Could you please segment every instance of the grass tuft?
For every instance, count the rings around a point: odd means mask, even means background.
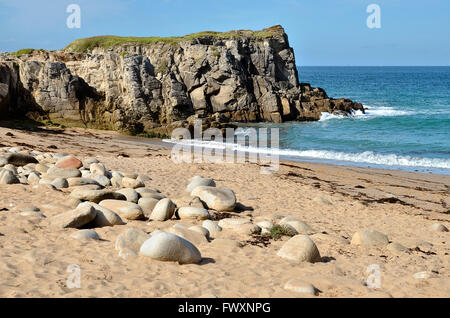
[[[288,227],[279,225],[274,225],[273,227],[267,235],[268,236],[275,240],[277,240],[281,238],[283,236],[287,236],[291,237],[296,235],[296,234],[293,230]]]

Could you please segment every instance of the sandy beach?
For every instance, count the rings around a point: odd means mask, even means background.
[[[127,220],[125,225],[96,228],[101,240],[76,240],[70,236],[78,230],[58,228],[49,224],[53,217],[74,208],[69,201],[70,188],[58,190],[47,187],[20,184],[0,185],[0,297],[315,297],[284,288],[291,279],[306,281],[317,289],[317,297],[450,297],[450,263],[449,232],[439,232],[431,228],[436,222],[450,228],[450,176],[295,162],[282,161],[278,172],[271,175],[261,174],[259,164],[230,164],[224,163],[176,164],[171,160],[169,149],[140,140],[121,136],[114,132],[66,128],[13,129],[0,127],[0,147],[22,147],[23,151],[35,151],[73,155],[82,161],[93,156],[110,170],[149,176],[151,180],[145,182],[146,187],[158,189],[180,207],[186,203],[186,187],[195,175],[214,179],[218,186],[234,190],[240,209],[225,216],[246,218],[255,223],[267,220],[275,223],[283,217],[292,216],[309,225],[314,230],[309,236],[320,250],[321,261],[296,263],[276,255],[289,238],[285,236],[278,240],[263,240],[258,236],[227,229],[212,234],[209,241],[195,244],[203,256],[200,264],[180,265],[174,262],[161,262],[141,255],[123,259],[114,247],[118,236],[132,226],[148,233],[169,228],[178,223],[201,225],[203,221],[171,219],[167,221]],[[362,229],[376,230],[388,236],[390,245],[372,246],[350,244],[354,233]],[[68,276],[67,267],[76,263],[81,269],[81,288],[68,288],[66,281]],[[368,266],[378,265],[381,272],[381,288],[372,289],[367,286]],[[23,211],[36,206],[46,218],[24,215]],[[217,220],[224,217],[221,213],[212,213]]]

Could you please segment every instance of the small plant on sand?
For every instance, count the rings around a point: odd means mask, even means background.
[[[268,236],[275,240],[277,240],[281,238],[283,236],[288,236],[290,237],[295,236],[295,232],[291,229],[288,227],[280,225],[274,225],[270,231],[267,235]]]

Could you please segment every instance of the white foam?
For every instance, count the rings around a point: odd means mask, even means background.
[[[236,143],[226,143],[214,141],[188,140],[181,140],[163,139],[164,142],[176,144],[182,144],[188,146],[195,146],[212,149],[231,150],[243,153],[259,153],[261,154],[303,158],[308,159],[323,159],[328,160],[381,165],[387,166],[414,167],[445,169],[450,169],[450,159],[403,156],[395,154],[381,154],[369,151],[358,153],[351,153],[323,150],[300,150],[269,148],[261,148],[241,145]]]
[[[347,116],[341,115],[332,114],[327,112],[323,112],[322,111],[321,116],[319,121],[326,121],[332,119],[342,119],[346,117]]]

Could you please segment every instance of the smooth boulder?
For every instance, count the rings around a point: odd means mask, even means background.
[[[283,258],[300,263],[301,262],[308,262],[312,263],[319,262],[321,258],[319,251],[316,245],[313,240],[309,237],[305,235],[296,235],[283,244],[277,255]]]
[[[176,206],[175,205],[170,199],[166,198],[165,199],[161,199],[155,206],[150,216],[151,221],[152,220],[159,221],[165,221],[171,219],[174,214]]]
[[[109,209],[120,215],[123,218],[130,220],[139,220],[145,218],[142,209],[137,204],[127,201],[113,200],[107,199],[109,200],[104,200],[99,203],[100,205]]]
[[[215,210],[220,212],[233,211],[236,205],[236,198],[234,193],[232,190],[224,188],[219,188],[208,186],[198,186],[192,191],[191,195],[196,196],[207,205],[209,209]]]
[[[177,211],[177,213],[180,219],[188,219],[205,220],[210,218],[211,217],[207,209],[202,208],[192,207],[180,207]]]
[[[155,260],[177,262],[180,264],[196,264],[201,262],[201,253],[192,243],[174,234],[163,232],[152,235],[151,238],[144,242],[140,249],[140,254],[151,258]]]
[[[380,246],[384,246],[389,244],[389,240],[387,236],[384,234],[374,230],[364,229],[356,232],[353,236],[351,242],[352,245]]]
[[[101,190],[79,189],[75,189],[70,195],[71,197],[77,199],[84,201],[90,201],[96,203],[98,203],[104,200],[109,200],[107,199],[116,200],[126,200],[126,197],[122,194],[109,190],[105,189]]]

